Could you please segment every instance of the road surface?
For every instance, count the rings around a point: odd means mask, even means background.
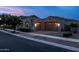
[[[72,52],[69,50],[65,49],[53,46],[52,46],[45,44],[33,41],[23,38],[22,38],[8,34],[1,32],[0,33],[0,52],[6,52],[4,51],[9,52]]]

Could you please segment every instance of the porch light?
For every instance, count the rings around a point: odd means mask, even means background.
[[[35,23],[34,26],[37,27],[37,23]]]
[[[60,25],[58,22],[57,26],[59,27]]]
[[[34,26],[36,27],[41,23],[35,23]]]

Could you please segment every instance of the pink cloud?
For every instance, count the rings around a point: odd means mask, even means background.
[[[1,5],[0,10],[0,14],[4,13],[13,15],[17,15],[18,16],[28,14],[28,12],[24,12],[24,10],[20,8],[14,7],[7,7],[3,6],[3,8]]]

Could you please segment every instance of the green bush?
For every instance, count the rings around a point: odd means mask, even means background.
[[[19,30],[23,32],[31,32],[31,29],[20,28]]]
[[[66,32],[68,33],[63,33],[63,37],[71,37],[72,35],[72,33]]]

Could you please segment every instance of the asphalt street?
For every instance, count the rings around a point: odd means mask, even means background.
[[[72,52],[69,50],[58,47],[52,46],[45,44],[33,41],[23,38],[22,38],[8,34],[1,32],[0,33],[0,52]]]

